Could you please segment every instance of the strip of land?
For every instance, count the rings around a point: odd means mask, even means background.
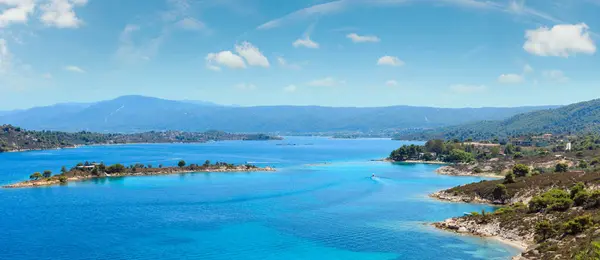
[[[242,140],[246,141],[281,140],[281,137],[262,134],[235,134],[218,131],[196,132],[170,131],[159,132],[153,131],[149,132],[125,134],[117,133],[96,133],[84,131],[75,133],[52,131],[31,131],[10,125],[2,125],[0,128],[0,152],[13,152],[54,149],[67,148],[73,148],[84,145],[136,144],[137,143],[203,143],[213,141]]]
[[[60,185],[64,185],[70,182],[81,181],[97,178],[104,178],[134,176],[151,176],[203,172],[265,172],[276,171],[271,167],[259,167],[249,164],[237,165],[220,162],[212,164],[208,161],[201,165],[197,164],[186,165],[185,161],[180,161],[177,167],[164,167],[161,165],[154,167],[151,165],[135,164],[127,167],[121,164],[115,164],[110,166],[106,166],[102,163],[81,163],[67,170],[64,166],[61,174],[53,175],[50,171],[38,172],[32,174],[29,180],[3,186],[3,188],[26,188],[47,186]]]

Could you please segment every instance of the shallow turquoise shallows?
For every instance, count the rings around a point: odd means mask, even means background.
[[[93,146],[71,149],[0,154],[0,183],[4,184],[25,179],[33,172],[47,169],[57,172],[62,165],[70,166],[82,161],[103,161],[108,164],[119,162],[129,164],[134,163],[175,165],[180,158],[190,163],[202,163],[206,160],[239,163],[249,162],[261,166],[272,165],[278,170],[272,173],[201,173],[164,176],[115,178],[72,183],[67,186],[25,189],[0,189],[0,259],[311,259],[507,259],[518,251],[496,241],[456,235],[432,229],[427,223],[473,211],[493,210],[488,206],[438,202],[427,197],[428,193],[452,186],[481,180],[477,178],[439,176],[434,173],[435,165],[404,165],[369,161],[382,157],[406,142],[377,139],[340,140],[323,138],[290,137],[280,141],[256,142],[220,142],[201,144],[160,144]]]

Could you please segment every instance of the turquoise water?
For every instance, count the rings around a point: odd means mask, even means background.
[[[434,173],[435,165],[401,165],[368,160],[384,157],[392,150],[400,146],[403,142],[380,139],[337,140],[324,138],[291,137],[281,141],[257,142],[221,142],[202,144],[157,144],[84,147],[73,149],[0,154],[0,183],[4,184],[25,179],[31,172],[49,169],[57,172],[62,165],[72,165],[80,161],[94,161],[174,165],[179,159],[200,163],[207,159],[237,163],[252,162],[258,165],[273,165],[279,170],[273,173],[205,173],[95,180],[54,187],[27,189],[0,189],[0,259],[507,259],[518,251],[495,241],[455,235],[433,229],[423,223],[482,209],[491,210],[488,206],[438,202],[427,198],[428,193],[452,186],[480,180],[476,178],[439,176]],[[371,179],[372,172],[380,177]]]

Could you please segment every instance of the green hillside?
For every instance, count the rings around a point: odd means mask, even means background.
[[[496,138],[502,139],[511,136],[546,133],[559,134],[572,134],[596,132],[600,129],[600,99],[577,103],[557,108],[541,110],[517,115],[504,120],[496,121],[482,121],[460,125],[440,128],[404,135],[400,135],[395,138],[400,139],[417,139],[426,140],[434,138],[455,139],[465,140],[471,138],[475,140],[488,140]]]

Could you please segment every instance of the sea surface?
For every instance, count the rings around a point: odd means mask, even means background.
[[[51,170],[58,173],[62,165],[70,166],[83,161],[102,161],[106,163],[134,163],[175,165],[180,158],[190,163],[202,163],[206,160],[239,163],[249,162],[261,166],[275,166],[277,172],[235,173],[195,173],[163,176],[114,178],[73,183],[63,186],[23,189],[0,189],[0,259],[262,259],[506,259],[517,253],[516,249],[493,240],[462,236],[436,230],[425,224],[474,211],[493,210],[490,206],[440,202],[429,198],[427,194],[444,188],[480,180],[479,178],[441,176],[434,173],[435,165],[407,165],[370,161],[387,156],[390,151],[406,143],[384,139],[359,139],[351,140],[307,137],[290,137],[280,141],[233,141],[198,144],[158,144],[91,146],[69,149],[0,154],[0,185],[26,179],[34,171]]]

